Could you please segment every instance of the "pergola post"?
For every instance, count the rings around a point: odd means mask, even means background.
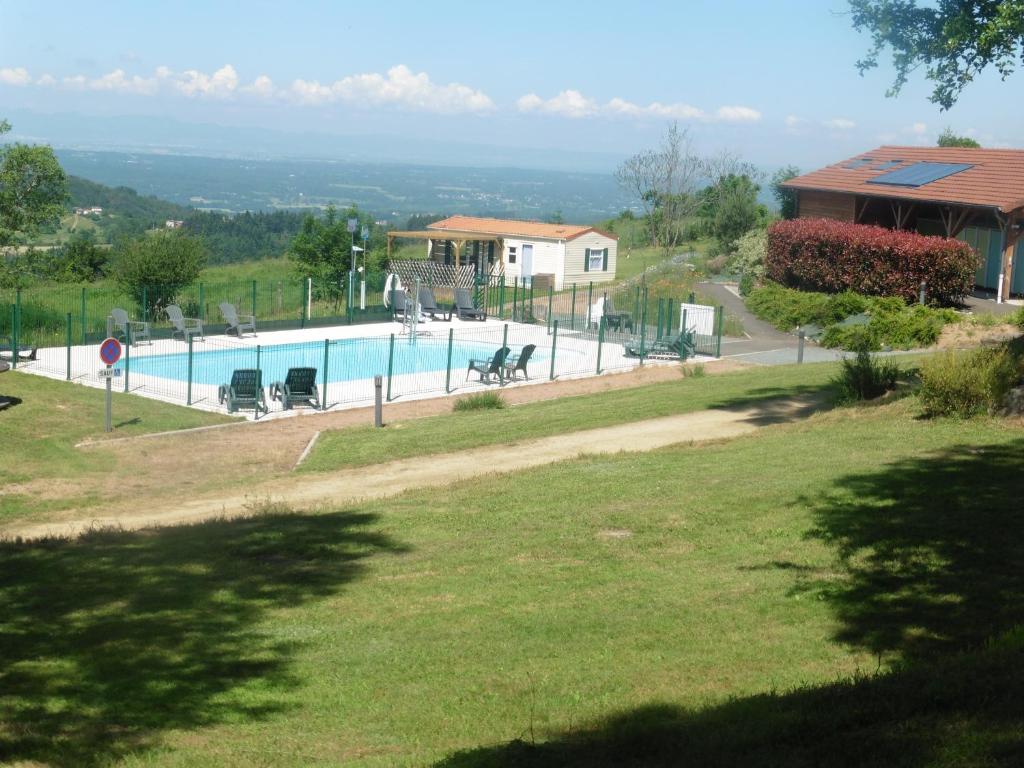
[[[997,302],[1002,303],[1010,299],[1013,275],[1013,259],[1015,248],[1021,236],[1021,233],[1017,218],[1011,214],[1005,218],[999,217],[1000,226],[1003,236],[1003,245]]]

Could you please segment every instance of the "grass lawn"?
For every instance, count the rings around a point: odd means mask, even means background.
[[[830,381],[840,367],[833,363],[751,369],[719,375],[684,378],[681,374],[679,380],[628,389],[615,390],[533,403],[501,409],[457,413],[390,424],[385,429],[353,428],[324,432],[303,467],[302,471],[320,471],[382,462],[419,455],[465,450],[480,446],[517,441],[713,408],[745,406],[770,398],[819,393],[826,398],[830,393]]]
[[[544,765],[1011,765],[1022,756],[1022,636],[985,647],[986,639],[1020,624],[1024,615],[1023,431],[996,421],[920,420],[913,397],[887,405],[835,411],[721,444],[577,460],[369,504],[141,532],[98,532],[78,540],[0,545],[0,760],[93,766]]]
[[[98,452],[83,453],[73,447],[83,439],[104,439],[105,394],[102,390],[15,371],[0,375],[0,395],[18,399],[19,403],[0,412],[0,467],[4,468],[2,483],[18,484],[31,480],[50,478],[62,483],[73,483],[75,477],[85,472],[104,472],[113,470],[109,456]],[[124,437],[146,433],[188,428],[232,421],[230,417],[169,404],[138,396],[114,392],[112,409],[115,431],[109,437]],[[0,519],[22,513],[37,502],[32,497],[5,492],[0,497]]]

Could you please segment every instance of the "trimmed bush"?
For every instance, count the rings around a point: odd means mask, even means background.
[[[766,277],[788,287],[834,294],[849,290],[868,295],[898,297],[908,301],[916,300],[921,280],[927,282],[928,297],[936,303],[948,305],[959,302],[973,284],[980,257],[963,241],[825,219],[797,219],[777,222],[769,228],[765,267]]]
[[[474,394],[455,400],[452,411],[461,412],[494,409],[501,409],[505,407],[505,402],[498,392],[491,391]]]
[[[921,384],[919,395],[925,414],[932,416],[954,416],[964,418],[998,409],[1009,391],[1020,380],[1020,360],[1007,346],[981,348],[968,351],[952,351],[930,357],[923,362],[920,370]]]
[[[841,403],[874,399],[894,389],[899,378],[900,370],[896,363],[890,360],[879,360],[869,352],[871,342],[867,331],[863,325],[852,329],[851,342],[857,353],[854,358],[844,358],[841,371],[834,381],[839,393],[838,398]]]

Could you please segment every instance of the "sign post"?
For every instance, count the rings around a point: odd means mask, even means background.
[[[122,352],[122,344],[115,338],[108,336],[100,346],[99,354],[101,361],[105,364],[105,368],[99,371],[99,376],[105,379],[106,396],[105,421],[105,432],[112,432],[112,381],[116,373],[113,367],[120,359]],[[108,326],[111,324],[108,319]]]

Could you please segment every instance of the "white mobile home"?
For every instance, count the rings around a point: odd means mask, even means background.
[[[429,225],[426,232],[391,232],[388,238],[410,237],[427,240],[427,252],[430,258],[439,263],[454,265],[471,265],[492,275],[504,275],[506,283],[530,281],[538,285],[551,284],[556,291],[571,283],[608,282],[614,281],[617,259],[617,237],[588,226],[462,216],[453,216]]]

